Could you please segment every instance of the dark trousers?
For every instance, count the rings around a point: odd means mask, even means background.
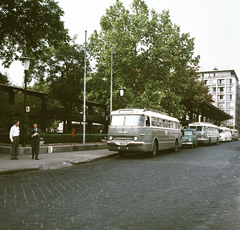
[[[13,140],[11,154],[11,158],[17,158],[18,156],[19,142],[19,138],[20,137],[17,136],[13,137]]]
[[[35,155],[35,158],[38,158],[39,152],[39,142],[34,142],[30,145],[32,145],[32,157],[33,159]]]

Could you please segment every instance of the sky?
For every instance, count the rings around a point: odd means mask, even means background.
[[[205,71],[212,70],[216,66],[219,70],[234,69],[239,79],[240,79],[240,0],[145,0],[145,3],[148,5],[149,9],[153,9],[160,14],[164,10],[169,10],[172,22],[180,27],[182,33],[190,33],[190,37],[195,37],[195,56],[200,54],[200,71]],[[69,33],[72,38],[74,34],[78,34],[77,43],[84,44],[85,40],[85,30],[87,30],[88,39],[94,30],[100,30],[100,19],[105,13],[110,6],[115,4],[116,0],[90,0],[86,1],[80,0],[58,0],[60,6],[65,13],[62,19],[65,23],[65,27],[69,29]],[[0,65],[0,72],[7,73],[13,85],[19,86],[23,86],[24,69],[20,61],[12,63],[9,69],[5,69]],[[123,4],[125,8],[130,9],[130,5],[133,0],[120,0]]]

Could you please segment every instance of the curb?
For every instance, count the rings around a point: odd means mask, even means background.
[[[115,153],[105,156],[95,157],[95,158],[78,161],[65,161],[58,163],[53,163],[45,164],[40,166],[36,166],[24,168],[18,169],[12,169],[4,171],[0,171],[0,175],[15,174],[13,173],[24,172],[42,170],[51,170],[58,169],[66,167],[88,163],[94,162],[97,161],[114,157],[119,155],[119,153]]]

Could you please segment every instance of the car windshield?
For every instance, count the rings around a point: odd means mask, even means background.
[[[187,136],[192,135],[192,131],[190,130],[184,130],[184,136]]]
[[[111,123],[112,126],[144,126],[144,124],[145,116],[141,115],[125,115],[127,116],[115,115],[117,116],[112,116]]]
[[[224,130],[221,130],[220,128],[219,133],[224,133]]]

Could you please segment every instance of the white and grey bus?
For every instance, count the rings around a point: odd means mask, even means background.
[[[219,127],[220,141],[221,142],[225,142],[230,141],[232,140],[232,136],[231,129],[230,129],[226,127]]]
[[[211,145],[213,143],[218,144],[220,140],[219,131],[219,127],[210,123],[196,122],[189,124],[189,127],[192,129],[196,129],[198,134],[198,143],[202,143]]]
[[[234,129],[231,129],[232,139],[233,140],[238,140],[239,136],[239,134],[238,130]]]
[[[108,140],[107,142],[109,151],[118,151],[122,157],[124,155],[127,153],[142,152],[150,152],[152,156],[156,155],[158,150],[171,149],[177,151],[182,145],[182,135],[180,127],[180,123],[178,119],[164,114],[143,109],[120,109],[111,113],[111,119],[108,131]]]

